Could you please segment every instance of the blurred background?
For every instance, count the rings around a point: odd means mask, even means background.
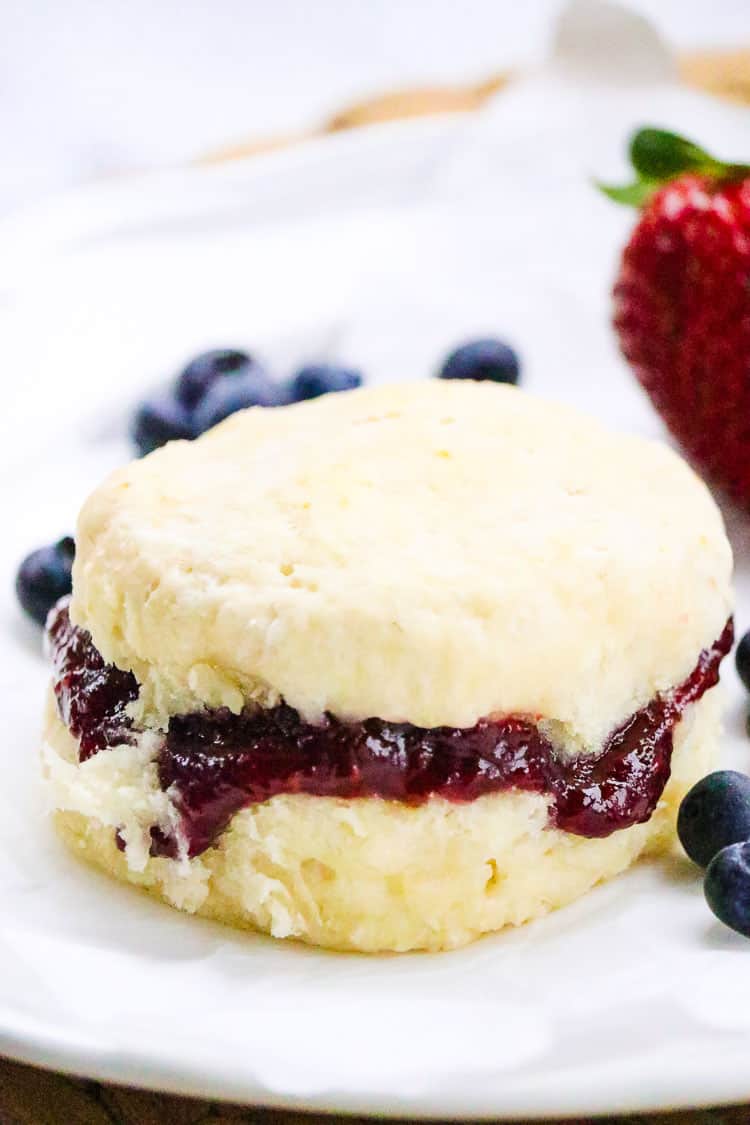
[[[351,101],[404,86],[473,82],[513,67],[527,67],[543,57],[561,0],[469,0],[459,5],[448,0],[372,1],[325,0],[313,5],[302,0],[72,0],[62,4],[46,0],[0,3],[0,130],[3,152],[0,164],[0,213],[81,182],[135,170],[167,166],[247,141],[301,131],[334,114]],[[708,46],[731,47],[750,44],[750,4],[745,0],[630,0],[630,6],[650,16],[669,43],[682,51]]]

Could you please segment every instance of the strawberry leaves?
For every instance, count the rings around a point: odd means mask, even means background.
[[[606,185],[597,181],[598,189],[614,202],[638,208],[643,207],[659,185],[657,182],[640,177],[630,184],[621,186]]]
[[[654,128],[644,128],[637,131],[631,138],[629,152],[631,164],[640,178],[661,182],[688,172],[701,172],[720,175],[722,170],[726,167],[697,145],[678,134]]]
[[[720,181],[742,178],[750,174],[750,165],[725,163],[712,156],[698,145],[675,133],[651,127],[638,130],[632,137],[629,146],[629,155],[636,177],[632,183],[621,186],[598,184],[599,189],[615,202],[637,207],[644,206],[656,190],[665,183],[687,173],[705,175]]]

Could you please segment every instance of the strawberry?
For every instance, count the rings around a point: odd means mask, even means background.
[[[697,468],[745,506],[750,506],[750,166],[724,164],[684,138],[660,130],[642,129],[631,140],[630,157],[637,175],[634,183],[622,188],[602,187],[611,199],[640,207],[640,215],[623,254],[614,290],[614,324],[621,349],[667,426]]]

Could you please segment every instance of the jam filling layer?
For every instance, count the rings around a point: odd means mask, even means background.
[[[718,682],[720,662],[734,643],[731,618],[713,646],[702,651],[693,672],[680,685],[657,695],[610,734],[598,755],[562,756],[532,720],[518,715],[482,720],[470,728],[425,728],[373,718],[360,722],[343,722],[328,714],[320,724],[310,724],[287,705],[235,714],[222,709],[172,717],[157,757],[158,780],[180,813],[183,844],[192,858],[211,846],[238,810],[280,794],[298,793],[350,798],[375,796],[416,805],[435,795],[462,803],[483,795],[511,789],[550,796],[549,823],[583,837],[602,837],[650,818],[669,778],[675,726],[684,710]],[[51,619],[48,635],[53,664],[53,684],[60,716],[79,743],[81,761],[116,745],[135,742],[139,733],[125,710],[139,693],[134,675],[106,664],[87,633],[72,624],[63,602]],[[177,856],[177,841],[153,827],[152,855]]]

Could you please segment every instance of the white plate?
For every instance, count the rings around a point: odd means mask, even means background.
[[[37,773],[39,715],[46,678],[38,637],[21,619],[9,590],[16,561],[26,549],[70,529],[81,499],[107,468],[127,456],[124,416],[139,394],[200,346],[228,343],[255,346],[282,369],[311,354],[361,361],[373,380],[428,375],[447,346],[478,331],[495,331],[515,341],[524,359],[527,388],[586,406],[615,425],[659,435],[659,425],[616,353],[608,325],[608,286],[629,219],[593,194],[582,144],[567,158],[562,145],[581,136],[568,122],[581,85],[537,86],[532,83],[492,108],[481,127],[454,120],[384,128],[228,169],[179,173],[78,195],[0,229],[0,353],[4,406],[0,467],[3,516],[0,654],[4,785],[0,794],[0,1052],[99,1078],[220,1098],[322,1109],[465,1118],[610,1112],[750,1099],[750,945],[713,922],[689,865],[643,865],[552,917],[452,954],[370,958],[330,954],[242,934],[175,913],[82,867],[58,846],[42,815]],[[662,119],[721,122],[725,138],[748,121],[666,87],[586,97],[586,130],[607,126],[615,134],[604,154],[615,153],[630,115],[656,103]],[[748,766],[743,694],[728,662],[726,760]],[[738,624],[750,622],[746,524],[736,518],[732,530],[740,551]]]

